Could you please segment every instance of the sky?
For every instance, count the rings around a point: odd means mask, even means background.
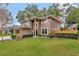
[[[8,7],[9,10],[12,14],[14,23],[12,24],[19,24],[16,18],[16,16],[19,10],[24,10],[25,7],[27,7],[27,3],[10,3]],[[36,4],[40,10],[41,9],[44,7],[46,7],[46,8],[51,5],[53,4],[51,3],[36,3]]]

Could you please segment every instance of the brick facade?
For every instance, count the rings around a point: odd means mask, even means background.
[[[56,18],[48,17],[46,17],[42,19],[36,18],[32,18],[30,22],[29,23],[33,34],[37,33],[35,34],[38,35],[49,35],[49,33],[51,33],[53,31],[60,31],[60,27],[61,23],[62,23],[60,19],[59,20]],[[43,34],[43,31],[46,33],[48,34]],[[35,23],[35,21],[36,21],[36,22]],[[36,31],[36,32],[35,33],[35,31]]]

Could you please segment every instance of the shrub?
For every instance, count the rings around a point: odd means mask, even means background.
[[[13,34],[11,35],[12,39],[15,39],[17,37],[15,36],[17,35]]]

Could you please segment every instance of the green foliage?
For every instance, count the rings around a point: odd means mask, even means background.
[[[48,15],[52,15],[57,17],[63,15],[61,14],[60,13],[60,9],[59,11],[58,6],[60,5],[57,4],[49,6],[48,11],[47,9],[48,14],[47,12]]]
[[[79,24],[78,22],[77,29],[79,32]]]
[[[71,5],[68,3],[64,3],[63,6],[65,7]]]
[[[16,17],[17,18],[19,18],[19,20],[24,20],[25,18],[24,12],[22,11],[18,11],[18,13]]]
[[[11,34],[12,39],[16,39],[16,35],[15,34]]]
[[[59,4],[58,6],[58,2],[57,4],[54,4],[48,7],[48,9],[46,8],[40,9],[36,6],[38,5],[32,4],[28,4],[26,8],[22,11],[18,11],[18,13],[16,17],[18,19],[20,20],[18,21],[25,20],[25,18],[30,18],[34,16],[38,17],[42,17],[50,15],[57,16],[57,17],[60,16],[60,12],[58,8]]]
[[[67,22],[78,22],[79,20],[79,8],[74,8],[76,9],[71,10],[68,15],[67,18]]]

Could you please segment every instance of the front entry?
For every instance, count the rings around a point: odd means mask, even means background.
[[[36,36],[38,36],[38,31],[36,29]]]
[[[38,36],[38,31],[36,30],[35,29],[33,34],[34,36]]]

